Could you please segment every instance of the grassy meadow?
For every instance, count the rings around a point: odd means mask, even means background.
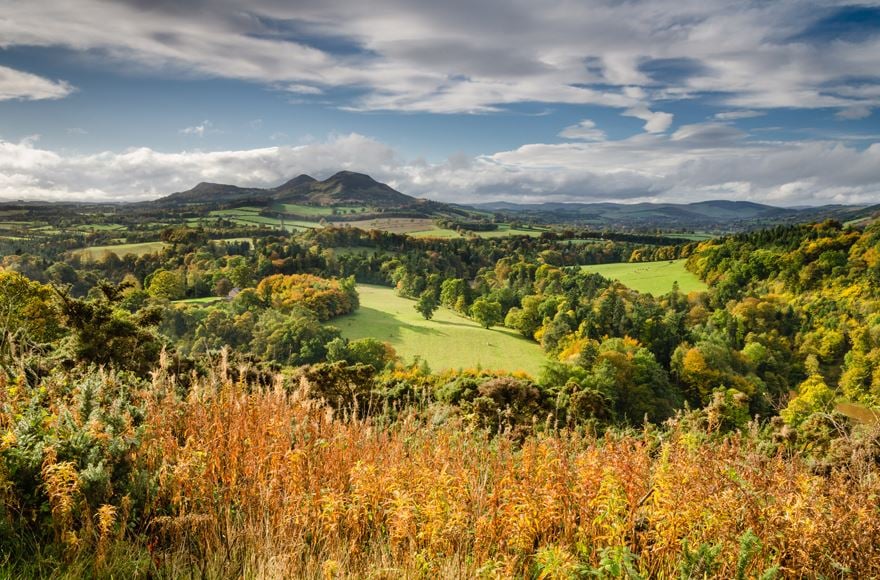
[[[120,257],[130,254],[137,256],[158,252],[166,246],[165,242],[156,241],[154,242],[148,242],[89,247],[72,251],[72,255],[78,255],[88,260],[98,260],[109,254],[114,254]]]
[[[686,294],[693,291],[703,291],[707,288],[705,283],[685,268],[686,259],[669,261],[628,263],[619,263],[581,266],[583,270],[599,274],[607,278],[617,280],[629,287],[640,292],[661,295],[671,291],[674,282],[678,282],[680,291]]]
[[[331,222],[332,225],[345,225],[366,230],[378,230],[407,235],[418,238],[456,239],[465,235],[453,229],[438,227],[432,218],[385,217],[372,217],[365,215],[363,219],[338,222]],[[335,208],[338,215],[347,215],[367,214],[370,210],[365,206],[313,206],[298,204],[278,204],[272,208],[278,212],[303,217],[299,220],[289,219],[283,220],[285,230],[291,232],[320,227],[321,220],[333,217]],[[186,223],[191,226],[204,225],[211,222],[216,218],[225,218],[238,225],[251,226],[265,226],[280,228],[282,221],[279,217],[259,215],[263,208],[244,206],[236,208],[210,211],[208,217],[190,218]],[[482,238],[496,238],[516,235],[539,236],[547,228],[514,228],[507,224],[500,224],[497,230],[471,232],[476,236]]]
[[[425,320],[414,308],[414,301],[397,296],[394,289],[370,285],[358,285],[360,308],[354,313],[334,320],[332,324],[338,327],[346,338],[353,339],[372,337],[390,343],[407,362],[418,354],[434,370],[481,367],[487,369],[521,370],[536,375],[540,370],[544,357],[539,345],[524,338],[509,329],[497,328],[486,330],[474,322],[443,308],[438,309],[431,320]]]
[[[278,204],[272,208],[289,214],[312,217],[310,216],[322,217],[337,214],[341,215],[363,213],[370,209],[365,206],[321,206],[286,203],[288,204]]]

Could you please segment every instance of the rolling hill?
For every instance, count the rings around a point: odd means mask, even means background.
[[[203,182],[188,190],[174,193],[154,201],[135,205],[142,211],[154,212],[170,209],[179,209],[204,215],[214,210],[246,206],[255,208],[263,214],[290,219],[308,219],[319,214],[329,221],[347,221],[377,218],[442,219],[460,223],[481,223],[493,221],[501,223],[526,223],[536,225],[561,225],[595,230],[709,232],[733,232],[788,223],[798,223],[835,219],[849,223],[859,223],[880,213],[880,206],[854,206],[832,205],[816,207],[783,208],[749,201],[715,200],[687,203],[572,203],[554,202],[534,204],[520,204],[508,202],[477,203],[468,205],[443,203],[407,195],[362,173],[341,170],[323,181],[303,173],[273,188],[259,188]]]
[[[836,219],[850,221],[880,212],[880,206],[846,206],[834,205],[804,208],[783,208],[746,201],[712,200],[685,204],[656,203],[619,204],[615,203],[562,203],[518,204],[506,202],[497,202],[473,205],[478,209],[492,212],[508,219],[518,219],[541,223],[551,223],[580,225],[588,227],[639,229],[654,228],[673,229],[689,229],[719,231],[734,231],[778,224]]]
[[[367,205],[371,207],[386,209],[398,209],[421,205],[423,201],[397,191],[386,184],[378,182],[368,175],[347,171],[340,171],[324,181],[320,181],[308,175],[300,175],[275,188],[264,189],[258,188],[246,188],[233,185],[202,182],[189,190],[172,194],[154,201],[152,205],[169,206],[226,204],[245,201],[267,203],[296,203],[319,206],[356,205]]]
[[[277,201],[320,205],[363,204],[378,207],[405,207],[420,202],[416,198],[400,193],[386,184],[378,182],[368,175],[347,171],[340,171],[324,181],[319,181],[307,175],[301,175],[272,190]]]

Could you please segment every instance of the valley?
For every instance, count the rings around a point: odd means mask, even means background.
[[[249,560],[294,554],[300,565],[276,564],[286,573],[343,565],[359,577],[376,568],[376,555],[397,552],[395,570],[418,577],[422,555],[431,551],[430,575],[479,576],[490,559],[480,546],[493,546],[493,558],[512,558],[510,577],[550,569],[554,558],[599,570],[613,549],[659,575],[674,576],[688,560],[681,538],[730,549],[712,556],[713,570],[774,571],[781,553],[807,554],[785,565],[804,571],[823,553],[869,576],[877,569],[860,544],[830,543],[843,524],[880,540],[874,512],[851,510],[852,498],[878,495],[874,470],[880,366],[880,229],[869,207],[791,210],[736,203],[593,208],[471,208],[413,199],[364,175],[343,172],[321,182],[304,175],[271,189],[205,184],[146,204],[6,204],[0,228],[0,466],[0,539],[17,545],[37,529],[45,554],[0,562],[0,576],[40,576],[50,569],[97,570],[98,562],[124,577],[200,569],[225,578],[227,562],[258,577]],[[582,536],[600,544],[606,556],[578,551]],[[637,543],[607,540],[610,529],[625,530]],[[649,538],[675,547],[663,553],[641,547]],[[753,515],[754,494],[766,499],[765,519]],[[226,549],[217,539],[229,532],[242,551]],[[530,528],[513,526],[522,513],[530,513]],[[791,513],[790,505],[814,505],[808,513]],[[647,518],[644,531],[629,525],[636,518]],[[161,530],[157,541],[139,530]]]
[[[341,331],[343,337],[350,339],[375,338],[389,343],[403,360],[409,362],[416,360],[425,361],[433,371],[479,369],[490,371],[525,372],[532,376],[538,375],[546,358],[538,345],[507,328],[485,329],[468,318],[444,308],[435,312],[430,320],[425,320],[415,309],[413,300],[399,297],[391,288],[369,285],[357,285],[360,306],[357,312],[338,319],[334,323]]]

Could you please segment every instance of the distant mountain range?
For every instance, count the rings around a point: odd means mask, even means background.
[[[202,182],[190,190],[174,193],[150,203],[156,205],[169,206],[212,204],[226,204],[246,201],[251,202],[297,203],[307,205],[335,206],[348,205],[365,205],[376,208],[401,208],[419,204],[421,200],[401,193],[367,175],[348,171],[340,171],[324,181],[320,181],[310,176],[304,174],[294,178],[277,187],[268,189],[239,187],[234,185]]]
[[[349,171],[340,171],[322,182],[304,173],[274,188],[255,188],[203,182],[189,190],[175,193],[145,204],[152,209],[184,208],[202,211],[218,207],[252,205],[275,207],[284,203],[318,206],[359,206],[388,215],[432,217],[469,221],[494,217],[499,221],[512,221],[546,224],[570,225],[590,229],[619,229],[641,231],[657,229],[672,230],[736,231],[785,223],[817,221],[831,218],[843,221],[855,221],[879,214],[880,206],[854,206],[832,205],[817,207],[783,208],[746,201],[715,200],[681,204],[669,203],[554,203],[524,204],[498,202],[456,205],[415,198],[400,192],[368,175]]]
[[[685,204],[655,203],[622,204],[614,203],[558,203],[520,204],[505,202],[474,204],[474,208],[517,219],[541,222],[577,224],[587,227],[611,228],[616,227],[639,229],[652,228],[674,229],[737,230],[778,224],[836,219],[843,221],[854,221],[880,213],[880,206],[854,206],[832,205],[802,208],[783,208],[746,201],[713,200]]]

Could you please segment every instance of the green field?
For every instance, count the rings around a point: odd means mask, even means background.
[[[465,232],[466,235],[474,235],[481,238],[496,238],[519,235],[532,236],[538,236],[546,230],[537,228],[533,229],[527,229],[513,228],[508,224],[498,224],[498,229],[490,231],[479,231]],[[431,224],[431,227],[421,230],[408,232],[412,237],[421,238],[435,238],[452,239],[462,237],[462,234],[455,230],[440,228],[435,225]]]
[[[89,260],[98,260],[110,253],[115,254],[120,258],[128,254],[139,256],[160,251],[166,244],[162,242],[156,242],[149,242],[103,246],[97,246],[88,248],[84,248],[72,251],[72,255],[79,255],[84,257]]]
[[[262,208],[245,206],[238,208],[211,211],[208,218],[191,218],[186,221],[188,226],[197,226],[212,222],[217,218],[227,219],[238,225],[251,226],[255,227],[264,226],[280,229],[281,220],[277,217],[262,216],[258,214]],[[289,220],[284,219],[284,229],[291,232],[318,227],[318,221]]]
[[[74,228],[75,229],[83,231],[93,231],[97,232],[104,231],[116,231],[125,230],[126,226],[119,224],[114,224],[85,224],[79,225]]]
[[[686,294],[693,291],[706,291],[706,284],[685,268],[686,259],[670,261],[631,263],[619,263],[582,266],[583,270],[600,274],[607,278],[619,281],[625,285],[640,292],[661,295],[671,291],[674,282],[678,282],[680,291]]]
[[[545,358],[539,345],[522,337],[516,332],[502,328],[484,329],[475,323],[443,308],[439,309],[430,321],[424,319],[414,310],[414,301],[399,297],[392,288],[369,285],[358,285],[361,306],[355,313],[333,320],[332,324],[338,327],[346,338],[353,339],[372,337],[390,343],[406,362],[418,355],[429,364],[432,370],[481,367],[487,369],[523,370],[533,375],[538,374]]]
[[[314,216],[316,217],[329,216],[336,214],[343,215],[365,213],[370,209],[365,206],[318,206],[298,204],[278,204],[273,206],[273,210],[301,216]]]
[[[454,230],[442,228],[433,225],[430,229],[409,232],[409,235],[416,238],[454,239],[461,238],[461,234]]]
[[[498,224],[498,229],[491,231],[477,231],[473,233],[480,238],[493,238],[511,236],[530,236],[534,237],[539,236],[547,229],[541,228],[531,228],[527,229],[521,228],[513,228],[508,224]]]
[[[694,232],[690,233],[664,233],[658,234],[665,237],[689,240],[690,241],[703,241],[716,238],[718,235],[705,232]]]
[[[180,304],[203,305],[208,305],[224,300],[222,297],[209,296],[211,297],[193,298],[177,300],[173,301],[174,304]]]

